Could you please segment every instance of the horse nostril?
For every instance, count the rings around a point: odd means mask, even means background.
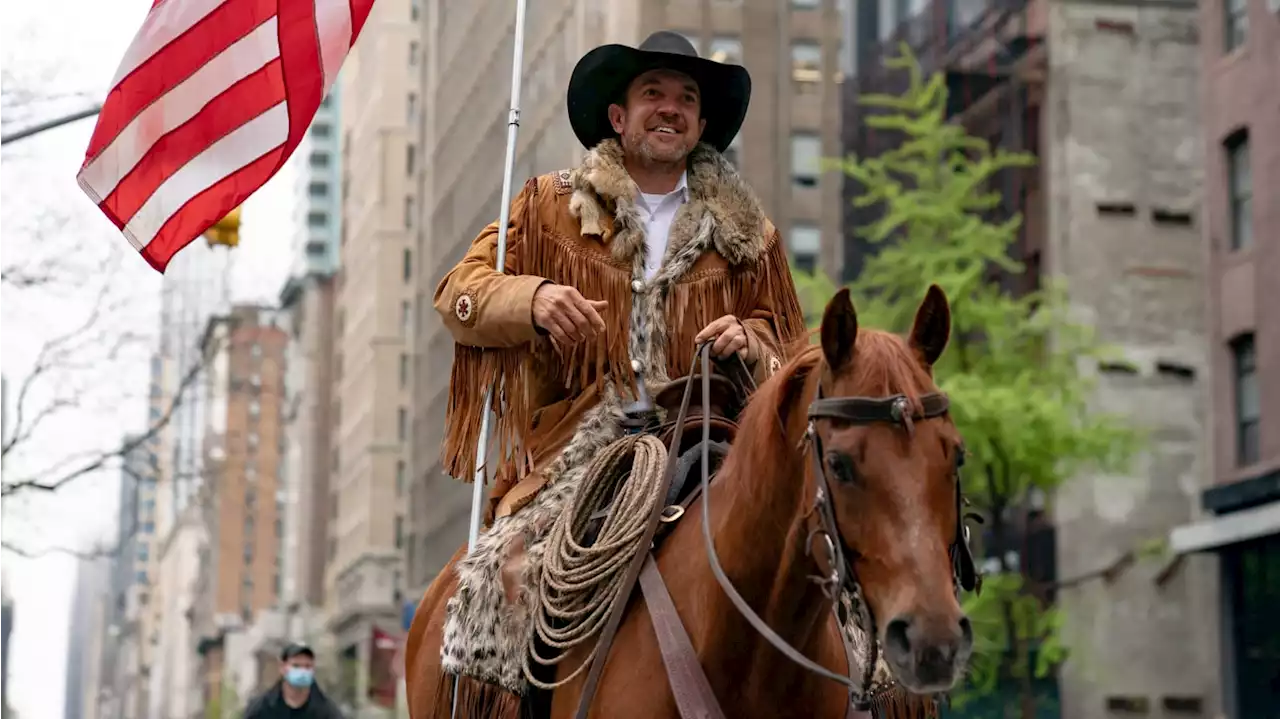
[[[965,647],[971,647],[973,642],[973,633],[971,621],[967,616],[961,616],[959,622],[959,626],[961,634],[961,644]]]
[[[911,642],[909,637],[910,619],[902,617],[898,617],[891,620],[887,625],[885,631],[885,647],[887,655],[908,656],[911,652]]]

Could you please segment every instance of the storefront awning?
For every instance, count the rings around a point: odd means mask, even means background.
[[[1264,505],[1217,516],[1212,518],[1174,528],[1170,535],[1170,548],[1178,554],[1215,550],[1223,547],[1274,534],[1280,534],[1280,501],[1275,501]]]

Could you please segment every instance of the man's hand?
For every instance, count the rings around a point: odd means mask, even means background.
[[[608,302],[588,300],[572,287],[547,283],[538,288],[533,297],[532,312],[535,325],[548,333],[559,348],[566,348],[594,338],[605,331],[606,326],[599,313],[607,307]]]
[[[730,357],[735,351],[745,359],[748,348],[748,337],[745,329],[738,317],[731,315],[727,315],[713,321],[708,325],[696,336],[695,341],[699,344],[714,338],[714,342],[712,346],[712,356],[722,359]]]

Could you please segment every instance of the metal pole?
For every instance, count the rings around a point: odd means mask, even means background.
[[[99,104],[87,109],[45,122],[7,134],[0,136],[0,145],[23,139],[42,132],[97,115],[103,107]]]
[[[500,273],[505,271],[505,258],[517,140],[519,125],[526,0],[517,0],[511,88],[511,103],[509,111],[508,131],[500,211],[499,215],[496,268]],[[487,447],[493,422],[491,402],[496,387],[490,386],[484,399],[485,407],[477,450],[476,465],[468,540],[468,552],[473,548],[479,533],[484,495],[484,486],[487,481]]]
[[[496,270],[500,273],[505,272],[505,260],[514,170],[520,115],[520,107],[526,9],[526,0],[517,0],[511,80],[511,96],[508,120],[508,130],[498,228]],[[474,548],[480,529],[487,477],[487,463],[489,438],[494,420],[491,404],[496,387],[490,385],[484,399],[484,411],[476,453],[476,467],[473,479],[473,490],[468,539],[468,553]],[[455,676],[452,716],[457,717],[458,680]]]

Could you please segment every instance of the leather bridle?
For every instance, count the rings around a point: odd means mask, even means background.
[[[859,425],[885,423],[898,425],[913,436],[915,422],[944,417],[949,409],[949,399],[941,392],[921,395],[916,406],[904,395],[882,398],[848,397],[823,399],[820,386],[819,395],[808,407],[808,426],[805,434],[816,483],[812,516],[817,516],[817,526],[811,529],[806,540],[806,550],[812,555],[813,539],[820,539],[829,573],[814,579],[832,601],[832,610],[838,626],[842,626],[840,615],[840,589],[847,589],[853,600],[859,626],[867,635],[867,648],[861,681],[832,672],[809,659],[780,636],[754,611],[733,585],[721,566],[710,528],[710,474],[707,451],[702,453],[701,475],[703,536],[713,574],[737,610],[768,642],[793,662],[812,673],[844,685],[849,693],[849,708],[868,711],[873,700],[889,687],[875,687],[873,681],[878,655],[878,642],[874,616],[862,595],[862,589],[850,560],[836,520],[831,497],[831,481],[824,467],[822,443],[815,424],[818,420],[830,420]],[[964,521],[977,515],[961,515],[962,497],[958,471],[964,454],[961,450],[957,453],[956,484],[957,531],[949,551],[953,562],[953,579],[956,592],[977,590],[980,583],[968,544],[969,533]],[[710,375],[710,342],[699,346],[695,361],[700,361],[705,398]],[[840,635],[851,675],[854,667],[854,651],[842,629]],[[702,424],[703,441],[709,441],[710,424],[708,414],[704,413]]]
[[[655,504],[640,542],[641,549],[632,559],[624,583],[628,589],[616,598],[598,638],[598,650],[585,679],[575,717],[585,719],[593,699],[613,640],[629,603],[630,589],[639,581],[655,630],[676,702],[682,717],[723,718],[723,714],[678,617],[652,555],[658,524],[669,527],[684,514],[684,509],[701,495],[702,532],[713,575],[737,610],[774,648],[807,671],[845,686],[848,692],[845,716],[851,718],[868,711],[873,701],[894,686],[873,684],[878,652],[875,619],[864,597],[835,518],[830,481],[822,461],[822,443],[814,424],[820,419],[856,424],[891,423],[913,434],[915,422],[945,416],[950,405],[944,393],[924,394],[915,408],[905,396],[882,398],[851,397],[827,399],[820,396],[808,406],[806,438],[816,483],[813,508],[808,516],[817,518],[806,539],[806,552],[812,556],[813,541],[820,538],[829,572],[813,578],[831,600],[849,670],[844,676],[811,661],[775,632],[744,600],[721,566],[710,528],[710,468],[712,416],[711,342],[700,344],[693,358],[672,429],[672,444],[661,486],[664,497],[674,498],[683,495],[683,473],[680,486],[673,484],[679,464],[677,457],[692,395],[694,370],[701,366],[702,403],[700,457],[701,484],[679,504]],[[959,473],[963,452],[957,452],[956,489],[957,532],[951,547],[955,591],[976,589],[980,584],[968,545],[967,517],[981,521],[976,515],[962,515]],[[851,677],[857,659],[843,628],[841,590],[847,590],[854,604],[855,620],[868,638],[861,682]],[[630,433],[654,431],[654,413],[638,369],[639,400],[625,410],[624,428]],[[746,385],[754,392],[755,382],[740,356],[738,360]]]

